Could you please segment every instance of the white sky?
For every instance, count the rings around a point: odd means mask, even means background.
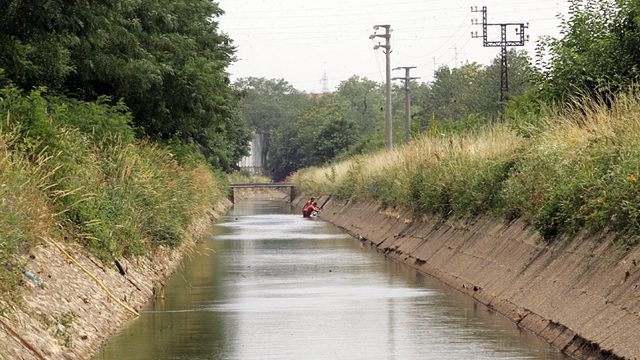
[[[373,45],[385,39],[370,40],[369,36],[374,33],[373,26],[377,24],[390,24],[392,28],[391,43],[391,67],[417,66],[410,75],[421,77],[421,81],[432,81],[435,66],[457,67],[466,62],[487,64],[499,54],[499,48],[483,48],[481,38],[471,39],[472,30],[482,34],[482,27],[471,23],[473,18],[482,23],[482,13],[471,13],[471,6],[488,6],[488,23],[529,23],[530,40],[523,48],[532,54],[537,40],[542,35],[558,36],[559,14],[566,14],[568,6],[566,0],[386,0],[218,0],[219,5],[226,13],[219,20],[221,30],[233,39],[237,49],[238,60],[229,69],[233,80],[251,76],[286,80],[300,91],[321,92],[325,72],[329,90],[333,90],[342,81],[356,75],[382,83],[385,78],[385,56],[381,49],[374,50]],[[500,40],[499,27],[490,27],[489,41]],[[517,40],[514,26],[508,29],[509,39]],[[404,69],[392,72],[393,77],[404,77]]]

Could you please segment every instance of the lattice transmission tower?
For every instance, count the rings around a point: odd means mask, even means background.
[[[507,95],[509,91],[508,72],[507,47],[511,47],[524,46],[530,37],[524,33],[528,27],[528,23],[488,23],[487,18],[487,7],[483,6],[479,11],[477,7],[471,7],[471,12],[476,13],[482,13],[482,23],[480,24],[477,19],[472,19],[472,25],[482,25],[482,35],[479,35],[477,31],[471,33],[472,38],[482,38],[484,47],[501,47],[501,77],[500,104],[501,112],[506,100]],[[498,41],[494,40],[490,41],[488,37],[488,27],[500,27],[501,39]],[[517,38],[516,40],[509,40],[507,30],[514,27]]]

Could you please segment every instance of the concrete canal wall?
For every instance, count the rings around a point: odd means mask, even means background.
[[[558,349],[576,359],[640,359],[640,249],[626,251],[612,247],[609,241],[582,236],[563,243],[546,244],[536,233],[521,221],[507,223],[489,218],[480,218],[473,221],[448,221],[444,223],[429,219],[414,222],[409,213],[381,208],[377,203],[341,202],[331,200],[325,206],[320,216],[375,248],[387,256],[433,276],[511,319],[522,327],[535,333]],[[300,209],[306,198],[298,198],[293,204]]]
[[[33,274],[33,281],[25,277],[26,284],[22,303],[14,308],[4,309],[5,315],[0,318],[0,359],[90,359],[113,334],[135,316],[134,312],[140,309],[152,298],[162,296],[162,288],[166,280],[176,269],[197,240],[209,230],[215,220],[225,213],[231,204],[226,201],[204,214],[191,225],[189,240],[176,249],[160,248],[148,257],[118,260],[126,272],[126,276],[121,275],[115,263],[103,263],[72,242],[59,242],[62,249],[53,244],[45,243],[34,248],[27,257],[25,268]]]

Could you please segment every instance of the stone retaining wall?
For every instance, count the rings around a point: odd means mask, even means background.
[[[325,206],[319,217],[338,226],[362,241],[370,244],[387,256],[433,276],[501,313],[572,357],[579,359],[640,359],[640,249],[629,250],[615,249],[609,241],[586,236],[578,237],[569,242],[547,244],[531,229],[521,221],[507,223],[490,218],[479,218],[471,222],[457,221],[441,222],[430,218],[415,222],[407,212],[381,208],[377,203],[343,202],[331,200]],[[300,208],[307,198],[298,198],[293,205]]]

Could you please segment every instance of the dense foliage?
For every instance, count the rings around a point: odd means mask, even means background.
[[[633,0],[609,0],[601,1],[569,0],[569,15],[563,22],[561,28],[562,37],[558,39],[548,38],[540,44],[537,55],[536,67],[540,73],[539,86],[542,91],[538,94],[545,101],[565,101],[574,96],[585,96],[604,99],[620,91],[624,91],[640,79],[640,2]]]
[[[272,80],[261,78],[250,78],[238,80],[235,85],[243,94],[242,113],[245,120],[253,126],[255,131],[265,135],[268,151],[267,173],[279,181],[296,170],[304,167],[317,165],[354,152],[361,152],[364,147],[377,148],[369,144],[372,138],[381,138],[377,131],[384,116],[380,109],[383,103],[383,96],[379,84],[369,80],[354,77],[342,83],[336,92],[328,94],[307,94],[299,91],[283,80]]]
[[[230,87],[226,72],[235,52],[230,39],[219,31],[216,20],[222,13],[216,3],[206,0],[184,1],[152,0],[128,1],[95,1],[28,0],[0,2],[0,188],[0,293],[4,301],[20,283],[25,268],[21,258],[32,246],[49,238],[75,240],[105,261],[112,262],[114,258],[144,254],[160,245],[173,246],[182,242],[193,219],[225,196],[226,179],[211,169],[231,170],[246,151],[250,133],[238,110],[239,94]]]
[[[489,66],[482,66],[476,63],[467,64],[457,68],[442,67],[437,70],[433,82],[419,87],[415,91],[417,110],[415,117],[420,127],[424,129],[434,125],[444,127],[458,124],[465,128],[473,127],[497,120],[500,114],[501,60],[497,56]],[[531,66],[526,53],[509,50],[508,55],[508,64],[509,92],[506,99],[520,96],[533,87],[533,79]]]
[[[238,159],[245,154],[249,131],[236,112],[238,96],[229,86],[225,70],[234,57],[230,39],[219,31],[216,18],[222,14],[216,3],[207,0],[189,1],[150,0],[134,1],[31,1],[4,1],[0,5],[0,65],[5,71],[0,84],[11,82],[27,91],[44,85],[51,92],[86,101],[104,98],[122,101],[133,113],[133,126],[152,139],[171,140],[193,145],[204,153],[213,165],[227,170],[233,168]]]

